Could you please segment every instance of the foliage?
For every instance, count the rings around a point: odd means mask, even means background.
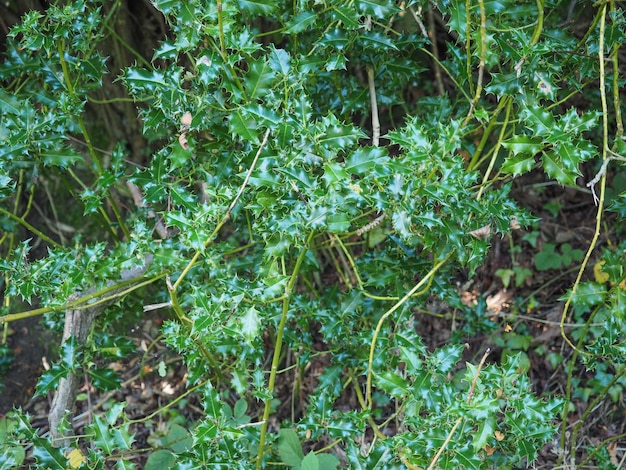
[[[576,185],[584,162],[598,160],[599,213],[601,217],[607,165],[619,157],[623,142],[609,149],[606,94],[618,89],[620,78],[598,66],[597,55],[616,61],[625,19],[610,3],[592,7],[598,19],[581,39],[560,24],[567,2],[442,1],[437,14],[428,2],[385,1],[265,3],[246,1],[155,1],[171,30],[151,59],[123,69],[118,78],[138,105],[144,133],[151,145],[148,160],[131,163],[123,141],[98,150],[91,137],[87,104],[98,106],[89,93],[102,86],[108,63],[97,47],[111,27],[96,0],[80,0],[26,15],[11,32],[0,74],[1,144],[0,195],[8,208],[0,208],[5,296],[42,304],[27,315],[45,314],[47,325],[61,329],[60,311],[116,301],[98,321],[84,346],[71,339],[63,344],[59,361],[41,376],[36,393],[49,393],[71,372],[103,390],[116,389],[120,382],[105,361],[132,355],[132,342],[110,330],[134,290],[150,286],[150,303],[166,303],[172,316],[163,326],[164,343],[183,358],[188,371],[188,392],[199,396],[203,413],[196,422],[172,423],[157,437],[146,468],[243,467],[335,468],[339,464],[361,469],[402,464],[409,468],[509,468],[530,463],[555,433],[553,419],[559,414],[565,427],[572,393],[572,375],[580,360],[593,369],[601,358],[613,366],[597,395],[615,394],[623,369],[624,247],[605,253],[603,269],[612,284],[578,281],[564,299],[577,317],[587,323],[572,335],[566,400],[534,396],[520,355],[511,355],[500,364],[462,363],[462,342],[429,351],[415,332],[416,311],[434,297],[459,310],[465,334],[485,327],[484,304],[461,307],[454,280],[460,271],[471,277],[485,260],[491,237],[537,221],[509,197],[514,178],[536,169],[561,185]],[[121,400],[84,428],[79,444],[90,443],[76,460],[90,468],[103,468],[107,459],[124,469],[135,465],[121,458],[136,441]],[[64,183],[72,204],[81,207],[83,224],[104,229],[65,241],[28,222],[33,201],[43,189],[40,180]],[[69,455],[35,432],[24,412],[14,412],[1,441],[5,466],[23,460],[20,444],[30,440],[37,465],[66,469]],[[570,246],[545,244],[536,257],[537,269],[557,269],[589,260]],[[424,29],[420,11],[440,15],[449,29],[445,52],[439,55]],[[583,90],[592,90],[600,78],[601,105],[575,106]],[[123,271],[145,265],[140,282],[121,281]],[[614,93],[615,126],[622,130],[618,93]],[[34,256],[33,235],[49,246]],[[614,196],[612,209],[620,212],[625,193]],[[6,312],[5,323],[25,315]],[[520,284],[528,273],[512,270]],[[70,134],[87,150],[70,143]]]

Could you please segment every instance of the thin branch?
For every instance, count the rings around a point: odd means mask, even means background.
[[[367,75],[370,98],[372,118],[372,145],[378,148],[380,141],[380,122],[379,120],[377,103],[376,92],[374,80],[374,71],[372,65],[367,65]]]

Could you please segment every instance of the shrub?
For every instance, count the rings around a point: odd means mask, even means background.
[[[83,377],[104,391],[119,387],[119,378],[102,363],[131,354],[132,343],[110,329],[136,302],[131,294],[142,288],[147,303],[166,304],[172,315],[162,328],[164,343],[185,360],[188,389],[200,398],[203,415],[196,421],[170,425],[148,462],[155,467],[332,468],[340,462],[353,468],[401,465],[411,468],[508,468],[531,461],[556,432],[551,420],[569,405],[560,399],[537,399],[517,355],[500,364],[460,364],[464,346],[455,343],[429,351],[415,331],[416,308],[432,297],[458,305],[455,278],[461,269],[470,277],[486,258],[490,237],[536,220],[510,198],[511,179],[538,167],[560,184],[575,185],[580,165],[600,152],[592,132],[608,111],[568,107],[569,93],[591,87],[598,76],[597,61],[564,51],[618,47],[619,35],[591,28],[583,41],[547,20],[565,9],[557,2],[518,5],[514,2],[442,2],[440,12],[451,34],[446,45],[430,42],[420,12],[435,22],[426,1],[400,7],[393,1],[317,2],[279,5],[248,2],[156,1],[171,30],[151,58],[124,69],[118,77],[138,106],[149,155],[145,161],[129,154],[123,142],[116,142],[109,152],[97,149],[85,104],[99,105],[89,93],[102,86],[107,61],[97,48],[115,15],[104,16],[99,2],[81,0],[28,15],[12,30],[1,69],[2,195],[14,208],[0,210],[11,241],[4,249],[5,297],[39,302],[37,311],[4,315],[4,322],[42,313],[51,327],[66,330],[59,361],[41,376],[36,393],[45,394]],[[6,462],[22,463],[21,441],[30,439],[37,465],[67,469],[66,457],[90,468],[103,468],[104,460],[115,460],[119,469],[135,466],[122,457],[133,448],[133,431],[123,401],[115,401],[74,439],[62,419],[51,440],[39,436],[26,415],[18,411],[7,420]],[[85,225],[105,228],[65,243],[26,222],[31,206],[22,199],[41,190],[40,180],[64,182],[72,204],[81,207]],[[17,238],[25,228],[48,245],[47,253],[33,260],[31,238]],[[589,307],[608,299],[593,286],[581,285],[573,296],[592,290],[601,297],[587,298]],[[612,350],[622,344],[614,337],[594,344]],[[80,136],[85,153],[69,142],[68,135]],[[621,15],[612,11],[614,27],[621,25]]]

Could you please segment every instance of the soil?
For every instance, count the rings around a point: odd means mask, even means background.
[[[0,416],[15,408],[21,407],[27,412],[32,401],[37,382],[44,368],[51,360],[51,355],[59,342],[55,335],[41,325],[38,317],[32,317],[11,323],[7,343],[13,355],[11,365],[7,372],[0,380],[2,387],[2,393],[0,393]]]

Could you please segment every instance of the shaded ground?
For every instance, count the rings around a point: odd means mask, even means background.
[[[57,346],[59,341],[52,333],[41,325],[39,316],[22,320],[11,323],[7,344],[13,355],[13,359],[7,372],[0,380],[2,387],[0,395],[0,415],[5,414],[15,407],[21,407],[28,411],[37,381],[42,372],[44,365],[50,361],[50,355]]]

